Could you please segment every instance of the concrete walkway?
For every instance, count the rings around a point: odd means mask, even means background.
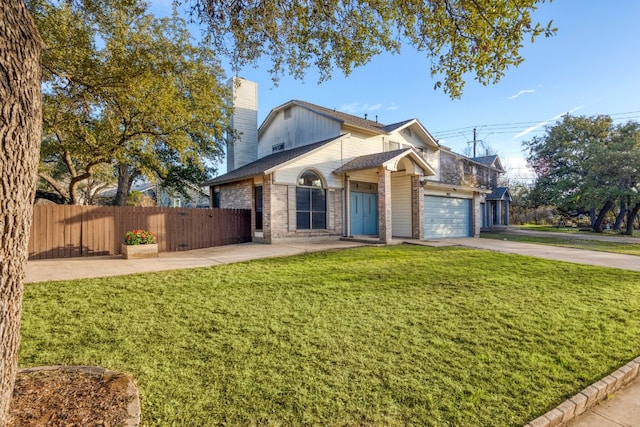
[[[238,244],[187,251],[162,253],[156,258],[124,260],[119,256],[107,256],[45,260],[33,260],[28,262],[24,283],[29,283],[58,280],[72,280],[76,279],[106,277],[130,274],[202,267],[253,260],[263,258],[288,256],[325,250],[363,246],[364,243],[340,241],[324,241],[320,242],[298,242],[287,244],[268,245],[253,243]]]
[[[118,256],[29,261],[27,265],[25,283],[30,283],[54,280],[68,280],[200,267],[246,261],[262,258],[286,256],[318,251],[364,246],[375,242],[335,241],[302,242],[268,245],[249,243],[188,251],[160,254],[159,258],[135,260],[124,260]],[[574,418],[580,404],[574,404],[570,398],[557,408],[531,422],[527,427],[551,427],[561,425],[573,427],[589,427],[640,426],[640,377],[636,377],[611,397],[587,410],[588,390],[596,389],[606,378],[571,398],[583,401],[580,412],[587,409],[585,413]],[[464,238],[433,241],[395,240],[393,244],[408,243],[439,247],[444,246],[460,246],[506,253],[510,253],[568,262],[640,271],[640,257],[544,245],[481,238]],[[635,239],[625,243],[638,243]],[[610,389],[605,380],[605,390]],[[639,357],[636,363],[640,367]],[[635,369],[636,376],[640,369]],[[568,418],[565,413],[572,413]],[[600,238],[609,236],[592,236]],[[630,378],[626,368],[626,376]],[[561,412],[568,407],[567,412]]]

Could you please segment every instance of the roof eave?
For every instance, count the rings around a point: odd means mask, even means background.
[[[333,144],[337,141],[345,139],[350,137],[350,133],[344,133],[327,143],[321,146],[300,155],[294,158],[279,164],[268,169],[264,171],[263,175],[271,174],[277,170],[294,162],[300,159],[309,155],[313,154],[329,145]]]

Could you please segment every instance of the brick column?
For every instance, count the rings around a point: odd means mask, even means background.
[[[392,229],[391,206],[391,172],[382,166],[378,168],[378,213],[379,235],[379,239],[384,243],[390,243],[392,239]]]
[[[471,222],[470,229],[472,237],[479,237],[480,231],[482,225],[481,221],[482,215],[481,209],[482,209],[480,193],[474,192],[474,194],[471,203],[471,210],[472,208],[471,217]]]
[[[272,233],[271,225],[272,205],[272,192],[271,175],[264,176],[263,187],[263,238],[266,243],[271,243]]]
[[[422,187],[420,180],[423,176],[411,176],[411,183],[412,205],[412,239],[424,239],[424,197]]]

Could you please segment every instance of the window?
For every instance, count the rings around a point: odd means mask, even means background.
[[[297,230],[311,230],[326,229],[326,193],[322,186],[322,182],[319,176],[315,172],[307,171],[300,176],[296,190]]]
[[[288,107],[283,110],[284,118],[286,120],[290,118],[291,118],[291,107]]]
[[[278,144],[272,145],[272,153],[279,152],[279,151],[283,151],[285,147],[285,145],[284,143],[280,143]]]
[[[220,191],[214,191],[213,194],[213,205],[212,207],[216,208],[220,208]]]
[[[263,230],[263,186],[257,186],[254,188],[255,204],[255,230]]]
[[[401,131],[402,133],[402,134],[406,136],[411,137],[412,135],[411,129],[407,128],[405,128]]]

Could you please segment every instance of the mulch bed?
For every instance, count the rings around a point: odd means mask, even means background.
[[[56,367],[31,370],[25,370],[18,373],[12,400],[10,404],[9,427],[46,426],[79,427],[100,427],[133,426],[139,422],[139,412],[136,420],[133,424],[130,412],[130,405],[135,402],[139,410],[137,393],[129,376],[98,368],[71,367],[71,368]]]

